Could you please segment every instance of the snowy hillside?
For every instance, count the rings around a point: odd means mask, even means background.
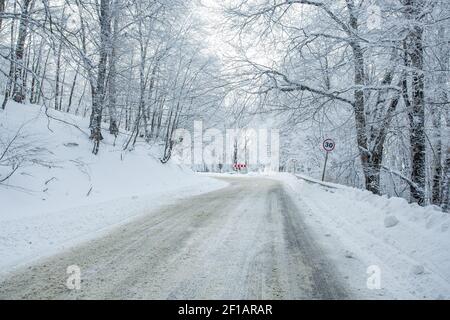
[[[227,184],[209,178],[196,175],[190,170],[171,164],[162,165],[156,156],[156,152],[144,144],[137,144],[135,150],[130,152],[122,150],[123,140],[127,138],[126,132],[121,134],[116,142],[111,135],[105,133],[100,154],[96,156],[91,153],[92,144],[88,138],[87,131],[89,120],[48,109],[49,118],[44,107],[9,103],[5,111],[0,111],[0,123],[1,151],[8,149],[0,164],[0,181],[14,171],[13,164],[20,164],[11,177],[0,185],[0,269],[6,272],[9,268],[38,257],[51,254],[68,246],[98,235],[99,231],[123,222],[131,217],[146,213],[143,209],[153,208],[184,196],[188,196],[220,188]],[[12,142],[9,148],[5,148]]]
[[[328,253],[348,281],[348,285],[363,298],[400,299],[450,299],[450,215],[433,206],[421,207],[415,204],[408,204],[405,199],[375,196],[370,192],[334,184],[324,183],[305,177],[296,177],[286,174],[277,177],[288,185],[292,195],[296,199],[298,207],[304,209],[306,222],[314,231],[322,246],[327,249]],[[372,272],[371,266],[379,268],[381,290],[367,290],[368,271]]]

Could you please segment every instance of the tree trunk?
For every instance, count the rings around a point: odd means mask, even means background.
[[[110,20],[110,11],[109,0],[101,0],[100,7],[100,18],[99,16],[100,24],[100,44],[99,53],[100,57],[99,61],[96,87],[93,94],[92,108],[90,126],[91,133],[90,138],[94,141],[93,152],[94,154],[98,154],[100,141],[103,140],[101,129],[103,107],[105,102],[105,85],[108,54],[110,43],[110,35],[111,31]]]
[[[382,155],[378,156],[373,155],[369,149],[367,133],[367,129],[365,109],[365,96],[362,88],[365,84],[365,64],[363,50],[356,39],[349,42],[353,52],[354,68],[354,84],[359,88],[354,91],[354,107],[357,141],[365,182],[365,188],[375,194],[380,194],[380,167],[381,163],[379,159]],[[357,34],[358,30],[358,19],[355,12],[356,9],[352,0],[347,0],[347,7],[349,14],[349,24],[354,33]]]
[[[412,22],[414,28],[409,33],[406,43],[406,54],[409,58],[412,70],[411,74],[412,82],[411,95],[412,93],[411,105],[408,111],[410,122],[411,160],[411,181],[416,185],[410,187],[411,201],[425,206],[426,166],[426,162],[425,111],[424,86],[424,75],[423,71],[424,67],[423,32],[423,28],[419,25],[421,11],[423,10],[423,0],[405,0],[406,16],[408,20]]]
[[[23,0],[22,5],[22,9],[20,21],[19,25],[18,36],[15,50],[14,59],[15,69],[14,67],[13,84],[13,92],[12,96],[14,101],[22,104],[25,99],[25,95],[23,85],[24,53],[25,55],[25,44],[28,33],[29,17],[30,3],[31,5],[32,0]]]
[[[28,49],[23,60],[24,60],[24,66],[22,76],[22,91],[25,96],[24,100],[27,96],[27,92],[28,78],[30,68],[31,52],[31,46],[32,48],[31,41],[31,37],[29,37],[28,43],[26,46]]]
[[[3,111],[5,108],[11,93],[15,67],[14,50],[14,43],[15,27],[14,20],[11,21],[10,34],[10,51],[9,55],[10,61],[10,67],[9,74],[5,91],[4,100],[2,106]],[[16,14],[17,8],[17,2],[14,2],[13,11],[14,15]]]
[[[59,106],[60,82],[61,60],[62,46],[62,44],[61,43],[56,54],[56,61],[55,80],[55,91],[54,104],[54,108],[55,110],[59,110],[62,108]]]
[[[441,44],[437,49],[438,66],[439,70],[436,78],[437,92],[436,96],[439,107],[433,106],[431,112],[433,127],[433,138],[434,148],[432,170],[432,203],[439,206],[445,204],[445,191],[444,189],[446,177],[446,168],[445,158],[443,163],[443,155],[445,156],[447,151],[445,141],[450,139],[450,135],[444,137],[444,144],[442,134],[443,124],[443,117],[447,114],[441,110],[449,110],[447,87],[447,81],[448,72],[443,70],[448,70],[449,60],[448,44]],[[442,25],[438,31],[438,39],[445,39],[446,28]],[[441,103],[445,107],[441,108]]]
[[[117,52],[119,25],[119,8],[118,4],[119,0],[115,0],[113,4],[112,13],[113,25],[111,49],[111,53],[109,63],[109,97],[108,101],[109,101],[108,107],[109,111],[109,131],[111,135],[118,136],[119,130],[117,120],[117,112],[116,108],[117,100],[117,94],[116,81],[117,73],[116,68],[117,58],[116,56]]]
[[[4,13],[5,9],[5,4],[6,0],[0,0],[0,14]],[[0,16],[0,29],[1,31],[3,21],[2,18],[1,14]]]
[[[74,91],[76,86],[77,78],[78,78],[79,68],[80,66],[78,65],[73,79],[69,96],[68,103],[66,111],[68,113],[70,112],[73,100]]]
[[[42,56],[42,52],[44,40],[41,40],[38,52],[37,57],[38,58],[34,57],[33,64],[32,68],[33,72],[30,90],[30,103],[35,103],[36,101],[38,82],[39,84],[39,79],[38,79],[40,72],[41,68]]]
[[[62,80],[60,84],[59,102],[59,110],[61,111],[62,109],[64,94],[65,87],[65,83],[67,68],[64,68],[64,70]]]
[[[443,169],[444,175],[442,191],[442,206],[445,212],[450,212],[450,107],[447,107],[446,116],[446,135],[445,133],[446,141],[446,147],[444,167]]]
[[[442,200],[441,195],[442,197],[442,161],[442,151],[441,128],[442,122],[441,117],[441,113],[439,109],[435,109],[437,110],[432,110],[431,117],[432,115],[433,131],[433,149],[432,172],[432,191],[431,198],[432,204],[436,205],[440,205]]]
[[[50,55],[50,49],[47,54],[46,60],[45,60],[43,72],[41,78],[41,79],[38,83],[37,104],[40,104],[43,96],[44,81],[46,76],[48,63]]]

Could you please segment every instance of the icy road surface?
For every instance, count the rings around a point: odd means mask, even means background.
[[[193,197],[162,208],[116,229],[104,237],[89,242],[36,264],[22,269],[0,281],[0,299],[9,299],[190,299],[329,299],[348,298],[347,290],[342,286],[337,273],[317,245],[303,222],[301,208],[297,208],[283,188],[280,182],[262,178],[227,178],[231,185],[224,189]],[[80,290],[70,290],[66,287],[67,267],[73,265],[80,266],[82,283]]]

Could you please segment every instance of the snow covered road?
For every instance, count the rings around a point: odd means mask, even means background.
[[[17,271],[0,282],[0,299],[119,299],[123,298],[140,299],[304,299],[349,298],[349,293],[343,285],[341,277],[327,259],[304,224],[301,209],[297,208],[279,181],[263,178],[222,178],[231,184],[227,188],[192,197],[155,210],[125,225],[118,227],[102,238],[94,240]],[[67,267],[75,264],[81,269],[81,290],[70,290],[66,287]]]

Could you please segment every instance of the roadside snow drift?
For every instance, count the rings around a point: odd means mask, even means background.
[[[52,254],[69,246],[97,235],[100,231],[123,222],[134,216],[147,213],[151,209],[181,197],[202,193],[223,187],[226,183],[194,174],[191,170],[172,164],[162,165],[155,156],[155,152],[145,144],[139,145],[131,152],[122,150],[123,143],[128,136],[125,132],[116,140],[105,131],[99,155],[95,156],[91,153],[92,145],[88,138],[88,120],[36,106],[9,103],[5,111],[0,111],[0,156],[11,140],[12,142],[7,155],[12,159],[11,163],[21,163],[11,178],[0,184],[0,273],[33,259]],[[0,181],[10,173],[12,168],[4,163],[0,167]]]
[[[357,293],[356,298],[407,299],[450,299],[450,215],[434,207],[423,207],[413,204],[408,204],[406,200],[399,198],[391,198],[376,196],[369,192],[339,185],[323,183],[308,178],[304,179],[287,174],[277,176],[288,185],[292,195],[296,200],[299,208],[304,214],[307,224],[314,230],[322,244],[348,281],[348,285]]]

